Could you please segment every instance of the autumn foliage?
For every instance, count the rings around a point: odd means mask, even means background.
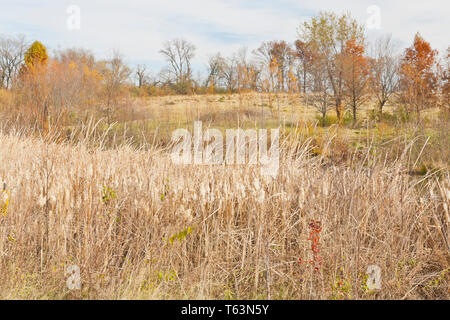
[[[346,42],[343,52],[341,56],[343,69],[344,91],[347,98],[347,105],[351,108],[353,116],[353,121],[356,122],[356,114],[357,108],[366,100],[366,90],[370,72],[370,66],[369,68],[368,58],[364,56],[365,50],[363,44],[357,43],[356,39],[351,39]]]
[[[417,120],[420,124],[421,119],[420,115],[422,110],[435,104],[437,100],[438,88],[437,67],[438,69],[437,58],[438,52],[432,49],[429,43],[423,39],[418,32],[415,36],[413,45],[405,50],[401,63],[400,69],[402,96],[404,102],[413,107],[417,115]]]
[[[195,45],[181,38],[166,42],[160,52],[167,65],[157,74],[146,65],[130,66],[119,52],[99,60],[88,50],[76,48],[49,51],[39,40],[30,44],[19,39],[0,40],[0,144],[0,283],[0,298],[41,299],[165,299],[449,299],[450,252],[448,238],[450,193],[448,115],[450,96],[450,47],[442,58],[419,33],[411,46],[397,53],[389,37],[373,44],[365,37],[364,26],[347,14],[321,12],[300,26],[296,41],[265,41],[252,51],[244,47],[224,57],[219,51],[209,57],[203,74],[194,69]],[[259,160],[277,154],[277,175],[265,176],[260,164],[180,165],[173,163],[174,130],[180,129],[188,136],[196,120],[204,122],[205,134],[200,136],[200,159],[219,144],[220,133],[239,128],[230,145],[250,163],[257,150],[250,129],[258,129]],[[382,290],[368,291],[368,266],[376,265],[382,270]],[[82,287],[74,291],[66,286],[67,266],[80,266]],[[270,128],[271,142],[260,134]],[[199,140],[194,132],[194,159]],[[261,147],[261,143],[270,143],[270,152]],[[275,131],[280,141],[273,145]]]
[[[126,105],[125,101],[131,96],[210,93],[240,94],[254,92],[268,93],[270,109],[275,106],[279,124],[283,106],[273,104],[281,94],[298,95],[304,104],[314,107],[320,113],[321,124],[325,126],[328,111],[334,107],[338,124],[342,124],[344,116],[351,114],[355,126],[362,106],[373,107],[380,122],[385,104],[399,105],[409,113],[414,111],[420,124],[422,110],[436,106],[448,107],[449,83],[448,51],[443,64],[439,65],[439,55],[420,34],[416,34],[413,45],[406,49],[400,58],[395,52],[390,38],[374,42],[376,50],[371,50],[371,44],[367,41],[364,27],[349,14],[337,14],[330,12],[320,12],[300,26],[296,40],[291,43],[284,40],[265,41],[253,51],[244,46],[226,58],[219,52],[210,56],[204,77],[193,69],[196,46],[184,39],[176,39],[166,42],[160,52],[168,64],[158,74],[152,73],[149,67],[139,64],[135,70],[126,64],[124,59],[117,51],[110,59],[98,60],[87,50],[76,48],[57,51],[53,56],[49,56],[47,49],[41,42],[35,41],[28,47],[22,38],[0,39],[0,86],[17,93],[16,110],[26,110],[19,117],[44,128],[65,123],[71,113],[80,115],[80,110],[90,110],[108,119],[108,123],[114,122],[118,107]]]
[[[95,107],[102,78],[94,67],[93,60],[84,51],[68,50],[64,53],[57,54],[54,58],[48,58],[46,48],[36,40],[25,53],[23,67],[20,73],[20,80],[17,87],[20,105],[24,112],[20,116],[24,121],[46,131],[52,126],[59,126],[65,124],[70,111],[76,109],[81,110],[87,107]]]
[[[35,41],[29,48],[25,53],[24,57],[25,65],[29,68],[36,67],[34,66],[40,65],[44,65],[47,63],[48,57],[47,51],[45,47],[41,42],[37,41]]]

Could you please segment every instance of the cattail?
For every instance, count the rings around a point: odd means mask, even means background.
[[[46,203],[46,197],[44,197],[41,193],[38,198],[38,204],[40,207],[44,207]]]

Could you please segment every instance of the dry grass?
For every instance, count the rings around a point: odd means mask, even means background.
[[[55,143],[55,138],[35,138],[18,133],[0,133],[0,176],[9,192],[9,202],[0,219],[0,298],[39,299],[43,298],[144,299],[186,298],[253,299],[449,299],[449,213],[450,191],[449,172],[445,169],[418,177],[409,175],[408,170],[417,159],[410,157],[411,145],[405,144],[399,156],[388,161],[368,151],[344,164],[327,161],[325,149],[313,157],[313,138],[295,139],[287,137],[282,144],[279,174],[274,179],[261,176],[258,168],[253,166],[178,166],[171,163],[166,149],[148,147],[146,151],[126,146],[105,150],[101,142]],[[323,261],[317,272],[310,264],[298,264],[299,258],[309,261],[313,256],[309,237],[311,220],[321,220],[319,254]],[[382,273],[382,290],[370,293],[365,285],[367,267],[373,264],[380,266]],[[66,287],[65,269],[73,263],[81,268],[82,290],[71,290]]]

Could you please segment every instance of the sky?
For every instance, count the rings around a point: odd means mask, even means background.
[[[296,39],[299,25],[322,10],[333,11],[337,13],[348,12],[362,24],[366,24],[368,39],[384,34],[391,34],[401,49],[410,45],[417,30],[435,48],[441,51],[445,50],[450,43],[448,34],[450,30],[450,0],[430,0],[426,1],[412,0],[370,0],[223,0],[38,0],[0,0],[0,35],[11,35],[24,34],[29,41],[39,40],[51,50],[75,47],[89,48],[98,58],[105,58],[111,55],[113,50],[119,50],[131,66],[142,62],[157,72],[166,63],[159,52],[165,41],[181,37],[193,43],[197,48],[194,66],[205,66],[208,56],[219,51],[226,57],[245,45],[251,51],[259,46],[262,41],[277,40],[285,40],[291,42]]]

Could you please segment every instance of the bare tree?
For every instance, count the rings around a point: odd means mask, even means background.
[[[260,81],[261,69],[256,63],[252,62],[251,61],[247,68],[247,73],[249,89],[254,91],[258,90],[258,85]]]
[[[170,69],[173,74],[176,84],[180,86],[185,89],[192,77],[192,72],[191,61],[195,54],[195,46],[187,41],[183,39],[174,39],[165,43],[163,48],[160,52],[166,59],[170,66]]]
[[[279,87],[276,83],[276,81],[278,70],[278,64],[274,56],[273,57],[272,44],[269,42],[263,42],[259,48],[253,51],[253,53],[262,73],[263,78],[262,83],[263,90],[269,92],[273,91]]]
[[[276,65],[277,67],[277,75],[271,75],[279,78],[276,85],[279,92],[284,90],[287,83],[288,78],[288,74],[292,67],[294,60],[294,51],[286,41],[271,41],[269,42],[263,42],[259,48],[253,52],[262,67],[263,66],[266,70],[270,72],[270,68]]]
[[[314,53],[311,47],[306,43],[300,40],[295,40],[295,50],[294,54],[297,59],[300,63],[298,63],[297,74],[297,78],[301,81],[302,89],[303,93],[306,93],[308,75],[310,74],[314,58]]]
[[[11,88],[12,85],[18,73],[23,62],[23,57],[25,52],[27,48],[27,44],[24,36],[16,36],[18,37],[4,38],[5,37],[0,38],[0,88]]]
[[[147,73],[146,66],[141,64],[139,64],[138,66],[137,64],[136,70],[135,72],[138,83],[138,87],[140,88],[146,84],[147,77]]]
[[[312,80],[312,87],[311,85],[312,94],[310,97],[306,97],[306,103],[310,103],[320,112],[321,116],[321,125],[324,126],[326,125],[326,115],[328,110],[333,107],[333,94],[330,89],[329,80],[326,70],[326,63],[323,57],[317,56],[316,57],[313,64],[309,65],[309,71],[311,72]]]
[[[219,83],[219,79],[223,68],[225,63],[224,59],[219,52],[214,55],[213,55],[208,58],[208,62],[207,69],[208,75],[205,81],[205,87],[213,86],[214,88]]]
[[[288,74],[292,67],[294,60],[294,52],[290,45],[285,41],[275,41],[271,43],[272,48],[271,49],[272,56],[276,59],[278,66],[280,74],[279,91],[285,90],[287,82]]]
[[[131,71],[129,67],[124,63],[122,55],[118,51],[114,51],[112,55],[111,59],[104,61],[100,63],[100,71],[103,77],[104,87],[106,99],[106,108],[108,123],[111,123],[111,118],[112,114],[117,106],[119,98],[122,92],[123,86],[130,77]]]
[[[381,120],[383,108],[393,94],[397,89],[399,80],[398,76],[399,60],[394,53],[395,49],[390,35],[385,37],[379,38],[372,44],[370,64],[371,68],[370,89],[374,96],[376,97],[379,115],[379,119]]]
[[[239,89],[257,90],[258,82],[261,71],[261,69],[256,62],[250,60],[248,56],[248,49],[244,46],[239,49],[235,55],[236,62],[237,76],[237,85]]]
[[[258,49],[254,50],[253,51],[253,55],[254,54],[258,62],[266,67],[268,67],[273,60],[274,56],[273,55],[272,46],[271,42],[263,42]]]
[[[274,54],[273,47],[273,42],[263,42],[258,49],[253,51],[257,62],[259,64],[262,75],[261,83],[263,91],[270,92],[279,92],[281,87],[279,83],[282,79],[280,70],[280,66]],[[271,100],[270,95],[268,100]]]
[[[236,89],[237,79],[237,59],[235,55],[223,60],[223,65],[221,69],[221,73],[220,77],[223,81],[226,88],[230,93],[234,91]]]

